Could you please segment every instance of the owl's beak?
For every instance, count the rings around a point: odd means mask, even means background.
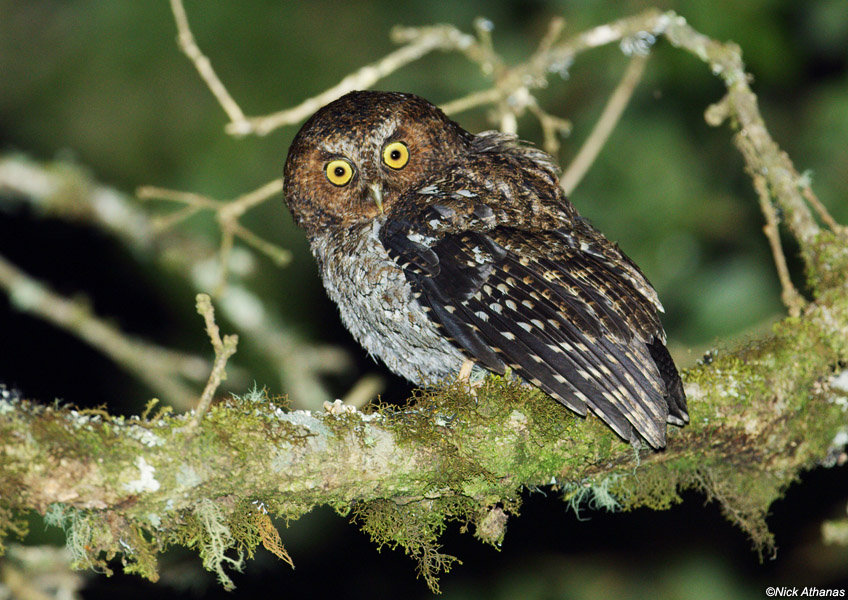
[[[370,193],[372,199],[378,208],[381,214],[385,213],[384,212],[383,207],[383,200],[382,202],[383,195],[382,186],[378,183],[374,183],[369,185]]]

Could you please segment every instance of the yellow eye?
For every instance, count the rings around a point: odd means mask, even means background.
[[[409,162],[409,151],[406,145],[402,142],[397,141],[388,144],[384,149],[382,155],[384,163],[393,169],[401,169]]]
[[[338,159],[328,162],[325,168],[325,172],[328,179],[333,185],[340,186],[346,185],[351,179],[353,175],[353,169],[348,161],[341,159]]]

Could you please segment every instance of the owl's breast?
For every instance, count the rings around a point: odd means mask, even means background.
[[[311,248],[319,264],[324,285],[330,298],[337,304],[343,323],[369,354],[380,359],[394,372],[419,385],[431,384],[457,373],[464,359],[461,351],[443,336],[415,298],[403,272],[387,252],[378,236],[383,220],[376,219],[370,223],[342,231],[321,233],[312,239]]]

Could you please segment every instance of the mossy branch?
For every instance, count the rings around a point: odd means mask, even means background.
[[[500,543],[508,514],[518,511],[521,489],[552,484],[575,496],[575,492],[593,488],[624,510],[640,506],[665,508],[678,501],[682,489],[697,488],[720,503],[729,518],[747,532],[759,549],[768,550],[774,545],[764,521],[769,506],[802,470],[821,464],[834,464],[842,452],[846,430],[844,366],[848,361],[848,295],[843,287],[829,290],[800,317],[783,320],[769,338],[712,359],[685,373],[693,423],[671,431],[666,451],[633,450],[595,418],[579,419],[539,392],[504,378],[490,377],[472,398],[460,384],[421,394],[409,408],[381,407],[369,414],[332,406],[326,412],[286,411],[258,391],[212,406],[192,436],[186,415],[129,419],[59,406],[47,407],[14,398],[0,399],[0,523],[8,530],[28,511],[36,511],[67,530],[70,549],[78,566],[106,568],[106,561],[119,553],[131,570],[155,579],[155,555],[173,543],[199,548],[206,565],[228,581],[222,564],[241,564],[231,553],[248,554],[270,539],[263,513],[292,521],[319,504],[353,515],[378,542],[401,546],[422,562],[421,573],[435,586],[433,564],[449,565],[450,559],[438,551],[438,535],[451,519],[472,525],[483,542]]]

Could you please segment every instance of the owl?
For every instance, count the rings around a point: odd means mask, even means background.
[[[579,214],[558,186],[559,169],[549,155],[509,135],[494,131],[471,134],[446,117],[436,106],[412,94],[356,90],[321,108],[303,125],[290,146],[284,170],[284,199],[297,225],[305,231],[329,296],[338,306],[342,321],[367,352],[416,385],[427,386],[468,371],[505,373],[508,369],[583,417],[591,410],[626,441],[644,440],[658,450],[666,445],[666,423],[682,426],[689,421],[682,382],[665,344],[657,294],[638,267]]]

